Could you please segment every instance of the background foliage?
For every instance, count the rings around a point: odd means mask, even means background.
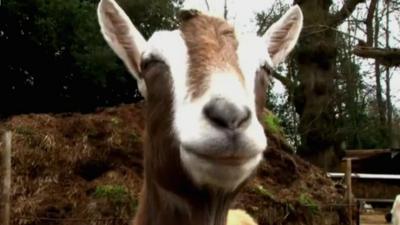
[[[135,101],[140,99],[134,79],[128,74],[120,61],[106,44],[100,33],[96,15],[97,0],[29,0],[25,1],[8,0],[1,3],[0,10],[0,45],[2,60],[0,71],[0,101],[5,107],[1,107],[0,114],[4,116],[12,114],[35,112],[92,111],[97,107]],[[138,28],[146,36],[158,29],[165,29],[175,26],[174,12],[180,3],[176,1],[160,0],[147,1],[149,0],[133,1],[124,0],[120,3],[126,10],[133,21],[140,21]]]

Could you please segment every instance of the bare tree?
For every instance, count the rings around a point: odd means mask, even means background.
[[[375,11],[377,11],[375,8],[377,4],[378,0],[371,0],[370,6],[368,10],[368,15],[366,20],[367,30],[367,40],[366,44],[361,43],[355,47],[353,51],[355,55],[365,58],[371,58],[375,59],[382,65],[389,67],[393,67],[400,66],[400,48],[391,48],[387,45],[383,48],[379,46],[372,46],[372,36],[374,32],[372,30],[372,16]],[[387,28],[386,32],[389,32],[388,28],[389,26],[388,21],[390,21],[389,16],[390,18],[390,9],[392,6],[394,11],[400,9],[398,1],[393,1],[385,0],[386,4],[386,22],[387,20],[386,28]],[[381,19],[382,18],[374,17],[377,19]]]

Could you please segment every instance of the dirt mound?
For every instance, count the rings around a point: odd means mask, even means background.
[[[103,109],[93,114],[60,114],[52,115],[46,114],[14,116],[0,126],[13,130],[12,183],[12,224],[25,225],[64,224],[127,224],[134,215],[141,186],[142,170],[142,146],[141,139],[144,128],[142,109],[142,104],[136,104]],[[260,225],[273,224],[340,224],[343,216],[343,209],[334,206],[343,202],[342,196],[335,188],[333,183],[318,169],[295,156],[278,149],[270,138],[270,147],[265,154],[265,160],[262,164],[255,179],[245,187],[238,199],[236,207],[244,208],[258,220]]]

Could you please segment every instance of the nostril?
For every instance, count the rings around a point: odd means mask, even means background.
[[[220,127],[224,127],[224,128],[229,126],[228,124],[229,122],[223,118],[222,113],[218,112],[215,107],[209,105],[209,106],[204,108],[204,113],[207,119],[209,120],[215,125]]]
[[[239,117],[237,121],[236,127],[244,127],[250,119],[251,115],[251,111],[246,107],[243,111],[241,117],[240,115],[240,119]]]
[[[247,125],[247,121],[249,121],[251,116],[251,112],[247,107],[242,109],[237,107],[233,104],[221,98],[216,98],[207,103],[203,110],[205,117],[215,126],[219,128],[230,129],[235,129],[243,127]]]

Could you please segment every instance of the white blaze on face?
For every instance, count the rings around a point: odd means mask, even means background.
[[[174,107],[175,115],[174,120],[175,130],[181,144],[181,159],[186,169],[199,185],[205,185],[214,186],[230,190],[233,190],[249,176],[262,159],[262,154],[268,144],[262,126],[257,119],[255,101],[255,93],[254,91],[256,72],[263,65],[268,61],[266,56],[267,48],[265,43],[260,37],[253,36],[251,37],[244,37],[243,41],[239,40],[239,46],[237,51],[240,69],[243,75],[244,80],[242,82],[239,75],[234,71],[225,70],[223,65],[219,68],[215,68],[207,78],[207,88],[204,94],[197,98],[193,99],[188,96],[188,74],[184,81],[172,74],[174,82],[175,100]],[[213,98],[221,98],[233,104],[238,108],[248,108],[251,113],[249,125],[240,133],[242,142],[240,146],[243,149],[223,149],[226,144],[230,142],[225,133],[215,126],[204,116],[203,109]],[[197,152],[210,155],[221,154],[230,154],[234,152],[245,155],[250,155],[253,157],[242,165],[229,166],[225,165],[220,165],[210,162],[198,157],[186,148],[191,148]]]
[[[239,81],[238,77],[228,72],[223,71],[219,71],[212,74],[209,78],[209,87],[202,96],[192,101],[190,98],[180,99],[176,101],[183,104],[175,104],[175,117],[174,122],[177,135],[181,143],[181,158],[184,166],[194,179],[199,185],[209,185],[231,190],[235,188],[247,178],[258,164],[262,158],[262,153],[266,148],[266,139],[261,124],[258,122],[255,109],[254,89],[246,89],[254,85],[247,85],[254,82],[254,80],[245,80],[245,86]],[[204,116],[203,112],[204,106],[214,98],[222,98],[234,104],[238,107],[249,107],[251,114],[250,125],[240,134],[242,142],[241,147],[244,149],[227,149],[230,141],[224,132],[212,125]],[[236,152],[243,152],[239,154],[251,155],[252,159],[240,166],[236,166],[219,165],[199,158],[185,148],[193,148],[196,152],[208,155],[227,155]],[[174,89],[179,92],[179,88]]]
[[[145,59],[155,55],[161,59],[169,66],[171,74],[174,99],[173,106],[174,120],[173,118],[174,132],[182,147],[180,151],[182,163],[195,182],[201,185],[206,185],[222,187],[228,189],[233,189],[246,179],[258,164],[262,158],[262,153],[266,148],[266,138],[261,125],[256,118],[254,88],[255,72],[260,66],[258,58],[249,54],[241,60],[246,67],[242,70],[247,72],[244,76],[244,84],[240,81],[239,76],[235,75],[232,71],[216,71],[209,76],[209,87],[201,97],[195,99],[191,99],[188,94],[188,58],[187,47],[179,31],[164,32],[157,32],[148,40],[148,48],[141,57]],[[212,125],[204,118],[203,111],[204,106],[214,97],[223,98],[233,103],[239,107],[248,107],[251,112],[251,121],[249,125],[242,133],[243,146],[248,149],[240,149],[240,151],[247,151],[247,154],[255,156],[239,167],[235,166],[220,165],[215,165],[203,159],[200,159],[186,151],[183,146],[191,146],[204,150],[204,154],[212,154],[216,152],[208,152],[208,146],[215,150],[229,142],[224,133]],[[261,45],[260,48],[265,47]]]

